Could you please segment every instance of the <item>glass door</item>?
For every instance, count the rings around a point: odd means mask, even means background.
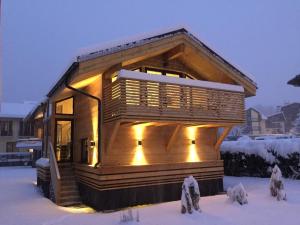
[[[73,130],[73,122],[74,121],[70,120],[58,119],[60,120],[56,120],[56,140],[56,155],[57,161],[62,162],[67,161],[72,161],[72,148],[73,142],[72,144]]]

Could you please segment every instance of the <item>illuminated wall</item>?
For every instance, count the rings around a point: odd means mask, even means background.
[[[195,127],[187,127],[186,130],[188,141],[189,139],[188,146],[188,152],[186,160],[186,162],[199,162],[200,160],[200,158],[198,152],[199,146],[196,145],[196,141],[197,133],[198,129]]]
[[[131,162],[131,165],[144,165],[148,164],[144,154],[143,145],[143,138],[144,132],[146,128],[147,124],[143,124],[139,125],[136,125],[131,128],[134,130],[136,145],[133,158]]]

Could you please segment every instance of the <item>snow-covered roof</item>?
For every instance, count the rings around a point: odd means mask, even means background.
[[[263,113],[259,110],[257,108],[251,107],[247,110],[252,109],[256,111],[260,114],[262,119],[265,120],[267,119],[267,116],[263,115],[265,114]]]
[[[155,32],[149,33],[145,33],[141,35],[130,38],[125,39],[112,42],[100,45],[90,48],[82,49],[77,57],[77,61],[79,62],[96,58],[97,57],[107,55],[127,49],[143,45],[152,42],[167,38],[179,34],[185,34],[195,41],[211,54],[219,60],[228,66],[233,70],[238,73],[249,81],[256,86],[258,85],[254,81],[250,76],[243,73],[235,66],[230,63],[201,41],[194,35],[190,32],[191,28],[187,29],[183,26],[178,27],[172,27],[168,28]]]
[[[2,102],[0,104],[0,118],[25,118],[28,113],[35,107],[37,103],[35,102],[31,102],[27,101],[29,102],[20,103]]]
[[[16,148],[26,148],[41,149],[42,145],[42,141],[39,139],[35,138],[32,138],[28,139],[19,139],[16,144]]]
[[[162,83],[166,83],[184,85],[198,87],[217,89],[238,92],[244,92],[244,88],[242,86],[238,85],[225,84],[221,83],[206,81],[187,79],[183,78],[179,78],[164,76],[157,76],[141,72],[125,70],[120,70],[118,73],[118,78],[125,78],[139,80],[154,81]]]
[[[57,89],[67,79],[74,69],[76,69],[80,62],[93,59],[99,57],[119,52],[132,48],[140,46],[157,41],[181,34],[185,34],[203,48],[203,50],[214,57],[220,62],[226,65],[230,69],[234,71],[257,88],[257,85],[254,81],[254,79],[239,70],[237,66],[230,63],[222,57],[215,51],[209,47],[201,41],[194,35],[189,31],[192,29],[186,29],[185,26],[178,26],[156,31],[158,32],[147,33],[137,36],[104,44],[95,46],[90,48],[86,48],[79,51],[78,56],[70,63],[68,68],[55,84],[52,87],[46,97],[50,97]]]

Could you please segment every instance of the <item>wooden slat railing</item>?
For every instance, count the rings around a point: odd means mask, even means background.
[[[176,84],[160,83],[162,82],[122,78],[122,77],[104,88],[104,121],[107,122],[117,119],[147,119],[173,121],[189,121],[194,122],[198,121],[205,122],[224,122],[243,123],[245,118],[244,109],[244,93],[232,91]]]
[[[59,205],[60,203],[60,197],[61,183],[61,179],[59,170],[55,154],[52,144],[49,142],[50,157],[49,158],[50,166],[50,170],[51,180],[53,188],[55,199],[55,203]]]

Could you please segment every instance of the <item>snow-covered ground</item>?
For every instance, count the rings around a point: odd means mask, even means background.
[[[193,225],[199,224],[204,225],[208,224],[213,225],[257,225],[277,225],[285,224],[287,225],[300,224],[300,181],[285,180],[288,201],[281,201],[279,202],[270,196],[268,188],[269,180],[260,178],[232,177],[225,177],[225,187],[232,186],[242,181],[248,193],[248,198],[249,204],[241,206],[237,203],[230,203],[225,195],[221,195],[201,198],[200,203],[202,213],[197,212],[191,215],[187,214],[183,215],[180,212],[180,202],[172,202],[148,206],[138,207],[140,222],[134,222],[123,224],[158,225]],[[111,225],[120,224],[120,212],[106,213],[99,213],[87,208],[83,208],[79,209],[58,207],[41,195],[34,185],[36,173],[34,169],[27,167],[2,167],[0,170],[0,224],[7,225],[15,224],[30,225],[40,224],[44,225],[61,224],[84,224]]]

